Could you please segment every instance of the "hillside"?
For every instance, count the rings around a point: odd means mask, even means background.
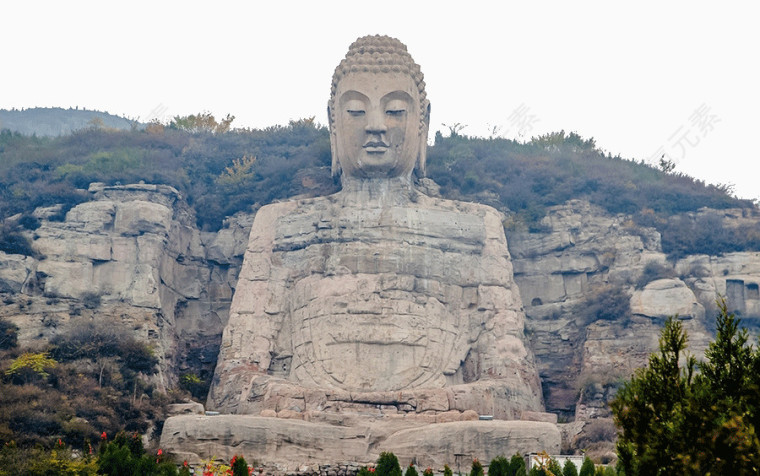
[[[22,110],[10,110],[0,109],[0,130],[4,129],[26,135],[48,136],[55,137],[69,134],[75,131],[97,125],[105,128],[123,130],[128,130],[137,124],[136,121],[131,120],[104,112],[83,109],[43,108],[31,108]]]
[[[330,194],[339,188],[330,175],[329,131],[307,119],[261,130],[227,130],[230,118],[220,122],[201,114],[166,125],[152,124],[141,130],[116,131],[94,126],[60,137],[27,136],[7,130],[0,133],[0,367],[5,370],[26,351],[44,360],[43,350],[58,362],[50,372],[20,374],[0,380],[3,408],[11,408],[0,422],[0,442],[12,439],[24,445],[47,444],[59,437],[77,442],[119,429],[159,433],[167,403],[190,396],[202,402],[211,380],[255,211],[263,204],[292,197]],[[514,275],[526,314],[526,333],[540,373],[546,408],[565,422],[565,450],[585,448],[602,459],[610,457],[614,430],[607,405],[621,383],[654,350],[665,315],[679,314],[690,334],[692,349],[698,356],[714,330],[714,296],[723,294],[753,332],[760,330],[760,211],[753,203],[731,197],[723,188],[597,151],[593,140],[562,132],[524,142],[438,135],[428,154],[428,173],[446,197],[487,203],[503,211]],[[435,183],[419,182],[430,193],[437,193]],[[57,407],[54,415],[38,410]]]
[[[153,124],[143,130],[114,130],[93,125],[62,137],[32,137],[4,130],[0,136],[0,218],[31,211],[36,207],[64,203],[65,210],[87,198],[81,191],[94,181],[108,184],[144,182],[169,185],[178,189],[195,210],[199,228],[210,231],[218,230],[226,216],[299,194],[327,194],[338,190],[329,173],[330,157],[328,130],[309,119],[259,130],[234,130],[226,132],[231,116],[218,124],[210,114],[181,118],[169,125]],[[573,199],[585,199],[611,213],[628,213],[639,225],[655,227],[662,235],[664,251],[676,257],[694,253],[717,253],[760,249],[760,233],[752,229],[720,230],[706,223],[695,224],[677,218],[705,207],[754,209],[753,202],[734,198],[724,189],[679,173],[667,173],[643,163],[603,154],[595,146],[594,141],[561,131],[520,143],[509,140],[437,135],[428,152],[428,176],[440,185],[444,197],[487,203],[508,214],[507,230],[542,232],[541,220],[549,208]]]

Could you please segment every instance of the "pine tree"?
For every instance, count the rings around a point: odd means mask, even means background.
[[[378,476],[401,476],[402,474],[400,466],[397,457],[391,452],[382,452],[379,457],[376,464],[375,473]]]
[[[760,474],[760,442],[757,431],[760,415],[760,389],[757,372],[760,368],[760,350],[748,344],[748,332],[740,327],[740,320],[728,311],[725,300],[718,299],[717,336],[705,352],[706,361],[696,366],[694,358],[685,355],[687,336],[678,320],[669,317],[661,336],[659,353],[650,356],[648,367],[637,372],[630,382],[625,385],[611,405],[616,422],[622,430],[618,443],[619,464],[627,476],[662,474]],[[685,356],[685,366],[681,367],[678,361]]]
[[[508,460],[503,456],[498,456],[491,461],[488,467],[488,476],[511,476],[510,471],[510,465]]]
[[[579,472],[579,476],[594,476],[595,472],[595,468],[594,464],[590,458],[585,457]]]
[[[578,471],[576,466],[572,461],[568,459],[566,461],[562,471],[562,476],[579,476]]]
[[[482,464],[481,464],[477,458],[473,460],[471,468],[470,476],[484,476],[484,472]]]
[[[519,454],[517,453],[510,458],[509,465],[508,476],[517,476],[526,474],[526,470],[525,459]]]

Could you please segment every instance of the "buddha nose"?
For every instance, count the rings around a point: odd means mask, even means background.
[[[367,133],[383,133],[387,131],[387,128],[384,120],[385,118],[384,112],[379,108],[372,108],[369,112],[367,125],[365,129]]]

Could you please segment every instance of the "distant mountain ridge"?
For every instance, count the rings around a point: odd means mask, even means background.
[[[137,121],[95,110],[65,108],[29,108],[21,110],[15,110],[0,109],[0,130],[6,129],[26,135],[49,136],[60,136],[69,134],[74,131],[96,125],[107,128],[125,130],[129,130],[134,125],[143,126]]]

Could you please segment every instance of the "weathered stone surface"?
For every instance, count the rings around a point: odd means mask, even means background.
[[[558,419],[556,414],[543,412],[538,412],[524,411],[521,415],[521,421],[534,421],[545,422],[549,423],[556,424]]]
[[[561,440],[560,433],[555,424],[542,422],[502,421],[464,421],[425,426],[399,431],[388,437],[384,450],[393,452],[401,461],[411,461],[414,457],[420,467],[431,466],[439,469],[445,464],[453,466],[462,461],[465,470],[475,458],[483,461],[490,461],[494,458],[507,454],[526,454],[534,451],[538,448],[551,454],[559,454]]]
[[[129,207],[118,207],[114,222],[114,229],[116,232],[126,236],[134,236],[146,233],[164,233],[168,232],[171,224],[172,211],[169,207],[156,203],[149,202],[141,200],[134,200]]]
[[[20,293],[36,267],[36,261],[32,258],[21,255],[9,254],[0,251],[0,292],[9,293]]]
[[[697,300],[693,292],[679,278],[655,280],[647,284],[643,290],[638,290],[631,296],[631,313],[639,315],[663,319],[668,316],[677,315],[683,318],[694,318],[702,320],[705,314],[704,308]]]
[[[181,403],[171,404],[167,406],[167,412],[170,416],[191,414],[198,415],[203,415],[205,411],[204,406],[197,402],[191,402],[187,403]]]
[[[560,434],[556,425],[542,422],[508,421],[462,421],[447,423],[427,424],[401,419],[355,422],[347,427],[289,419],[259,417],[246,415],[223,415],[211,417],[189,415],[170,417],[165,423],[160,445],[178,457],[193,462],[213,456],[229,460],[234,454],[253,454],[261,464],[270,465],[285,462],[296,465],[330,463],[345,461],[366,464],[375,462],[381,451],[393,451],[405,466],[415,457],[418,465],[441,469],[445,463],[455,467],[459,457],[468,466],[475,457],[487,462],[498,455],[542,451],[558,454],[560,447]]]
[[[60,207],[39,210],[34,215],[41,219],[41,226],[29,235],[33,247],[40,259],[0,254],[0,293],[21,294],[4,300],[15,304],[2,308],[2,315],[17,324],[25,337],[45,339],[56,333],[64,332],[68,323],[88,316],[96,294],[110,316],[121,316],[121,324],[149,342],[159,355],[162,370],[159,374],[160,386],[176,380],[180,370],[199,374],[208,380],[218,352],[218,341],[227,316],[229,303],[242,256],[229,256],[221,268],[207,258],[200,232],[195,228],[193,215],[176,190],[170,187],[145,184],[111,186],[93,184],[90,188],[92,200],[78,205],[70,210],[62,222],[48,220]],[[250,217],[241,217],[236,228],[241,228]],[[176,351],[179,341],[183,341],[182,354]]]
[[[746,325],[760,330],[760,292],[760,253],[730,253],[718,258],[701,255],[685,257],[672,266],[660,246],[659,234],[654,230],[635,226],[630,217],[623,215],[612,216],[586,202],[573,200],[551,209],[542,223],[548,231],[542,233],[508,232],[516,279],[527,315],[526,324],[541,377],[548,409],[578,418],[599,414],[603,400],[589,401],[582,391],[579,404],[578,392],[603,382],[604,392],[592,392],[605,398],[615,385],[645,363],[649,353],[656,349],[659,332],[666,315],[679,314],[689,334],[690,350],[699,357],[708,342],[716,310],[714,300],[719,293],[728,297],[729,307],[740,312]],[[630,295],[632,319],[622,316],[615,322],[587,322],[578,319],[578,307],[604,285]],[[750,210],[719,211],[703,210],[693,215],[722,214],[728,227],[756,223],[760,216]],[[671,271],[637,288],[645,268],[652,261]]]
[[[414,199],[408,201],[409,190],[383,189],[379,200],[370,198],[368,189],[348,190],[330,197],[275,204],[264,207],[258,213],[251,232],[250,242],[233,300],[230,323],[226,329],[209,405],[221,411],[259,414],[270,394],[245,385],[250,376],[272,374],[305,388],[335,389],[367,393],[419,388],[467,387],[466,382],[486,378],[503,385],[480,393],[477,386],[459,396],[457,402],[469,401],[462,410],[487,408],[497,398],[485,395],[506,393],[504,415],[525,409],[541,410],[540,392],[531,358],[522,338],[523,318],[518,291],[511,278],[506,246],[498,214],[490,207],[430,198],[412,191]],[[449,400],[443,393],[420,399],[417,411],[448,411]]]

